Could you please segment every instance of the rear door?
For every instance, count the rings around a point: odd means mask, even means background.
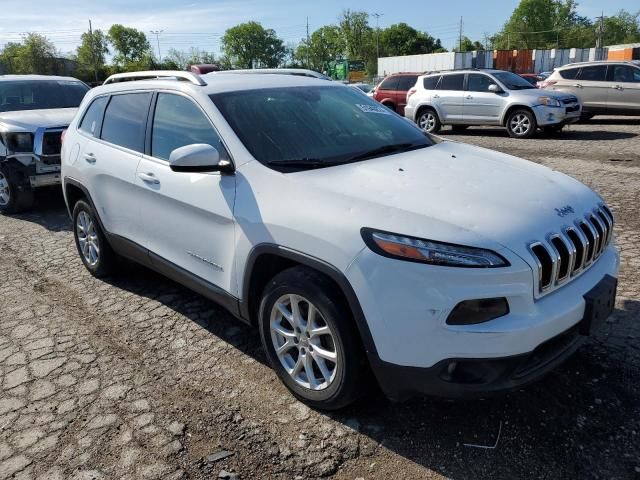
[[[609,86],[608,101],[607,109],[609,113],[634,113],[640,115],[640,69],[629,65],[609,65],[607,78]]]
[[[606,80],[607,76],[607,66],[603,64],[582,67],[577,76],[575,84],[577,89],[575,92],[586,110],[601,111],[606,110],[610,86]]]
[[[161,269],[169,264],[183,269],[229,292],[236,294],[236,286],[232,268],[234,244],[234,231],[233,210],[235,198],[235,175],[225,175],[218,173],[188,173],[171,171],[168,160],[173,149],[192,144],[208,144],[218,149],[221,159],[229,159],[228,153],[212,123],[201,107],[190,97],[177,93],[159,92],[151,113],[152,121],[148,134],[146,152],[137,169],[135,183],[137,191],[136,202],[140,209],[141,221],[146,226],[139,242],[151,252],[151,259]]]
[[[447,74],[442,76],[432,97],[432,102],[437,109],[441,121],[446,122],[462,123],[463,119],[464,101],[464,84],[465,74]]]
[[[497,84],[490,76],[480,73],[471,73],[467,75],[467,83],[464,98],[464,122],[471,124],[485,124],[490,123],[499,124],[505,101],[504,96],[489,91],[489,85]]]
[[[95,132],[84,144],[79,161],[85,162],[88,173],[86,180],[93,201],[104,226],[109,233],[127,238],[135,242],[139,237],[142,230],[139,223],[137,195],[135,184],[136,172],[144,147],[145,129],[152,93],[147,92],[112,94],[106,107],[99,135]],[[91,129],[91,125],[87,124],[87,128]]]
[[[382,104],[394,110],[395,112],[396,106],[396,99],[395,95],[397,91],[398,84],[400,80],[400,76],[390,76],[383,80],[376,90],[375,99]]]

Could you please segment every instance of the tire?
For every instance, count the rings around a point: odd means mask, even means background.
[[[441,122],[437,113],[434,109],[429,108],[421,110],[415,123],[423,130],[428,133],[435,134],[439,132],[442,127]]]
[[[383,103],[382,105],[395,112],[396,110],[395,105],[391,103]]]
[[[26,185],[18,185],[11,181],[5,166],[0,168],[0,214],[13,214],[22,212],[31,208],[34,202],[34,195],[30,186]]]
[[[97,217],[92,207],[85,200],[80,200],[75,205],[73,211],[73,229],[76,246],[81,259],[84,265],[93,276],[100,278],[110,275],[114,272],[117,264],[117,256],[108,243],[97,219]]]
[[[534,115],[528,110],[522,109],[518,109],[511,112],[507,118],[506,127],[510,136],[514,138],[530,138],[535,135],[537,126]]]
[[[297,266],[279,273],[268,283],[262,296],[259,312],[260,337],[270,364],[287,388],[300,400],[312,407],[327,410],[337,410],[354,402],[363,390],[366,373],[366,356],[363,349],[349,309],[341,300],[341,296],[337,289],[327,277],[307,267]],[[315,312],[310,326],[309,317],[312,306]],[[277,354],[276,348],[288,345],[290,346]],[[324,333],[313,335],[313,330]],[[298,317],[295,326],[292,319]],[[298,316],[294,315],[295,310],[299,312]]]
[[[468,127],[468,125],[452,125],[452,130],[455,132],[461,132],[465,131]]]
[[[556,135],[561,133],[564,127],[564,125],[552,125],[554,126],[549,126],[543,127],[543,131],[545,134],[552,135]]]

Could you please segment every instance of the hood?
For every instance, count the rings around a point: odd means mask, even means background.
[[[534,241],[544,239],[549,233],[558,231],[601,203],[600,197],[586,186],[569,176],[534,163],[494,151],[452,142],[444,142],[428,148],[336,167],[301,172],[287,175],[298,182],[308,198],[315,197],[316,189],[324,191],[322,198],[342,198],[340,203],[349,205],[348,214],[352,221],[366,227],[440,241],[496,249],[506,247],[523,257],[530,257],[526,247]],[[556,209],[564,209],[562,218]]]
[[[71,122],[77,112],[77,108],[63,108],[59,109],[29,110],[6,112],[0,113],[0,123],[6,130],[17,131],[34,132],[39,128],[44,128],[67,127]]]
[[[571,97],[577,100],[577,98],[573,95],[568,94],[565,92],[542,89],[532,88],[534,89],[516,90],[509,90],[514,95],[533,99],[537,103],[537,99],[542,96],[546,96],[560,100]]]

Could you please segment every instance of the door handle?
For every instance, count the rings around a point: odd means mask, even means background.
[[[438,94],[436,94],[432,96],[434,97],[432,98],[438,99],[436,98],[440,98],[440,96]]]
[[[138,173],[138,177],[146,183],[156,185],[160,184],[160,181],[155,177],[153,173],[144,173],[140,172],[142,173]]]
[[[92,153],[85,153],[84,156],[85,161],[91,164],[97,163],[96,162],[96,158],[94,154]]]
[[[621,90],[624,88],[619,85],[616,85],[611,87],[612,89]]]
[[[473,96],[469,95],[468,96],[467,94],[466,99],[473,99]]]
[[[583,85],[581,84],[575,84],[572,86],[579,88],[583,88]]]

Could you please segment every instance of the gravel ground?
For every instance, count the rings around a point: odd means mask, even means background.
[[[444,402],[426,398],[392,406],[374,393],[347,411],[329,415],[309,409],[290,396],[267,366],[256,335],[213,303],[141,267],[129,266],[124,274],[104,282],[92,278],[84,269],[76,253],[63,202],[57,192],[42,196],[38,209],[29,214],[0,218],[0,479],[180,479],[184,478],[301,479],[332,477],[343,479],[479,479],[640,478],[640,248],[637,240],[640,233],[640,121],[597,117],[591,124],[574,126],[560,136],[512,141],[502,129],[478,128],[456,135],[445,129],[442,136],[515,154],[571,174],[600,192],[617,215],[616,237],[623,254],[617,310],[597,335],[566,363],[534,386],[501,398],[471,402]],[[475,448],[464,444],[477,444],[496,448]]]

